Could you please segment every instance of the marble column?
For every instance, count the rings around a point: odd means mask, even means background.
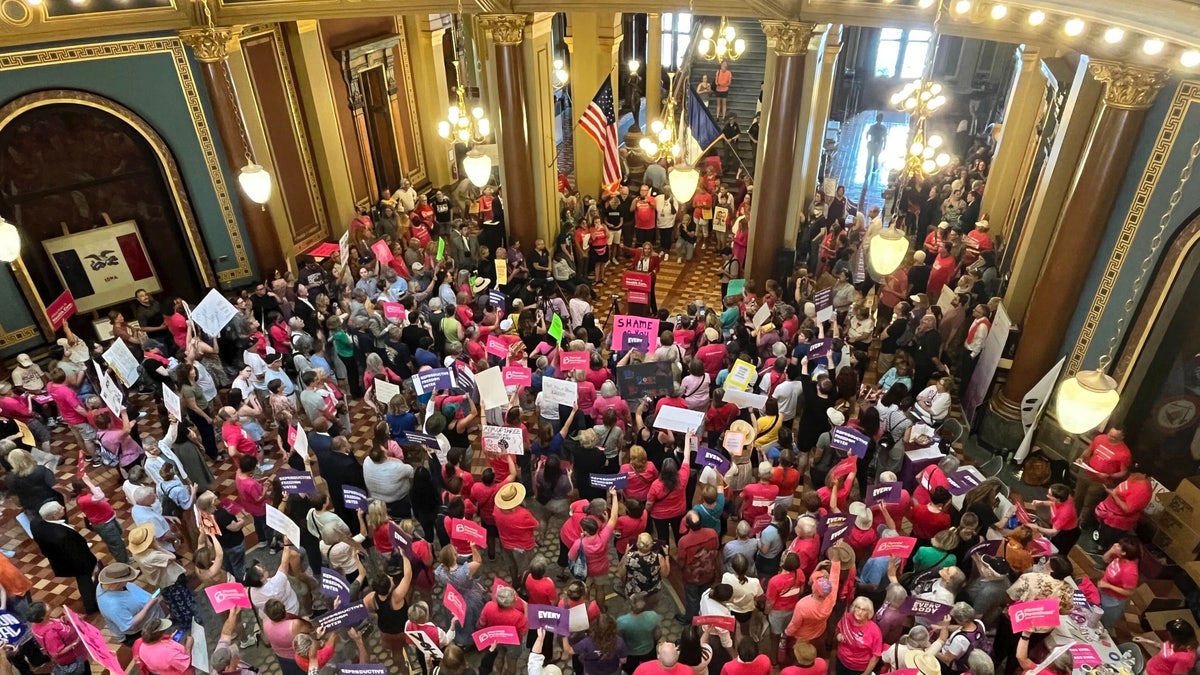
[[[1046,317],[1042,320],[1024,322],[1022,336],[1003,390],[993,400],[992,408],[1005,419],[1019,419],[1021,399],[1055,363],[1062,347],[1069,320],[1080,300],[1080,295],[1110,219],[1112,208],[1126,172],[1149,108],[1169,76],[1166,70],[1104,60],[1092,60],[1089,65],[1092,76],[1104,84],[1103,101],[1092,124],[1084,152],[1061,211],[1065,214],[1046,259],[1055,263],[1045,266],[1030,299],[1027,316]]]
[[[768,40],[774,42],[775,61],[769,108],[764,108],[760,142],[763,162],[756,182],[747,255],[746,277],[762,280],[772,276],[776,252],[785,246],[785,223],[782,215],[787,213],[792,181],[792,171],[769,169],[773,167],[791,167],[798,147],[798,123],[801,111],[805,62],[810,40],[817,28],[814,23],[764,20],[762,26]]]
[[[238,48],[239,27],[185,29],[179,33],[181,41],[191,47],[200,65],[212,108],[213,117],[229,173],[235,178],[239,170],[253,159],[253,151],[244,131],[245,127],[228,62],[229,52]],[[247,197],[239,185],[236,191],[259,275],[271,270],[287,268],[282,249],[270,212]],[[237,180],[230,180],[230,185],[238,185]]]
[[[526,36],[523,46],[526,75],[526,123],[531,155],[531,165],[538,219],[538,237],[545,239],[549,247],[553,246],[552,238],[557,234],[559,198],[557,186],[558,167],[557,162],[554,69],[553,21],[555,14],[550,12],[533,13],[526,27]],[[528,247],[532,247],[533,240],[521,242]]]
[[[532,160],[526,122],[524,61],[521,44],[524,39],[526,16],[522,14],[489,14],[480,16],[480,24],[490,34],[493,41],[497,84],[496,129],[501,138],[504,211],[510,241],[519,241],[527,249],[537,237],[539,231],[532,170]]]

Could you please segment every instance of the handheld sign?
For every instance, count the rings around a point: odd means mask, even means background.
[[[542,391],[546,402],[572,407],[576,405],[578,400],[577,382],[549,377],[542,377]]]
[[[279,470],[276,475],[284,492],[288,494],[297,495],[310,495],[316,493],[316,487],[312,475],[307,472],[292,470]]]
[[[368,508],[369,500],[366,492],[359,488],[351,486],[343,486],[343,507],[350,510],[364,510]]]
[[[555,341],[555,343],[561,343],[562,337],[564,332],[564,328],[561,317],[557,314],[554,314],[552,318],[550,326],[547,328],[547,332]]]
[[[116,675],[125,673],[120,661],[109,645],[102,631],[80,617],[68,607],[63,606],[63,610],[69,622],[75,629],[86,650],[93,660],[103,668]]]
[[[820,289],[814,293],[813,300],[815,307],[817,311],[816,316],[817,321],[823,323],[832,320],[834,316],[834,312],[832,303],[833,293],[832,288]]]
[[[368,612],[365,606],[360,602],[345,608],[329,612],[317,618],[317,625],[329,632],[353,627],[368,619]]]
[[[485,343],[485,352],[490,355],[498,357],[503,359],[509,357],[509,350],[508,345],[504,340],[490,334]]]
[[[462,519],[450,518],[448,523],[449,535],[452,540],[462,540],[481,548],[487,547],[487,535],[486,530],[483,526],[468,520]]]
[[[59,330],[65,321],[76,313],[76,307],[74,299],[70,291],[66,290],[46,308],[46,313],[54,329]]]
[[[736,627],[736,620],[733,616],[713,615],[698,615],[693,617],[693,625],[700,626],[708,626],[733,632]]]
[[[340,675],[387,675],[386,665],[380,664],[344,664],[337,667]]]
[[[527,608],[527,614],[529,627],[534,630],[542,628],[561,636],[569,635],[569,614],[566,609],[554,606],[530,604]]]
[[[980,485],[982,481],[975,472],[968,468],[964,467],[947,476],[946,479],[949,486],[948,491],[954,496],[964,495],[972,489]]]
[[[530,386],[532,383],[532,372],[530,368],[523,366],[517,365],[502,368],[502,380],[505,387],[516,386]]]
[[[273,506],[266,505],[266,515],[267,525],[274,530],[285,535],[290,543],[299,546],[300,536],[299,526],[284,514]]]
[[[590,485],[595,488],[606,490],[611,487],[620,490],[626,489],[628,475],[624,473],[618,473],[616,474],[590,474]]]
[[[653,352],[657,347],[659,324],[658,319],[626,315],[613,315],[613,328],[612,344],[617,346],[618,351],[624,352],[634,349],[644,353]]]
[[[430,393],[434,391],[453,388],[454,384],[453,376],[449,368],[438,368],[418,373],[412,377],[412,381],[414,388],[418,394]]]
[[[321,590],[322,594],[328,597],[340,599],[342,605],[349,603],[350,599],[351,591],[349,583],[345,576],[336,570],[326,567],[322,567],[321,572]]]
[[[585,370],[590,366],[590,357],[589,353],[585,351],[577,352],[564,352],[560,352],[560,364],[563,371],[582,369]]]
[[[521,428],[490,425],[484,424],[482,433],[483,445],[485,451],[494,453],[520,455],[524,455],[524,438]]]
[[[1014,633],[1041,628],[1053,628],[1058,626],[1060,621],[1059,602],[1058,598],[1042,599],[1010,604],[1008,611]]]
[[[837,426],[832,429],[830,441],[830,447],[839,451],[849,453],[859,458],[865,457],[871,439],[855,429],[845,426]]]
[[[901,612],[911,616],[924,618],[933,623],[937,623],[949,616],[951,606],[937,602],[922,599],[910,594],[905,600],[900,607]]]
[[[289,442],[296,453],[306,460],[309,458],[309,447],[307,433],[301,428],[299,422],[294,426],[289,428]]]
[[[445,589],[443,603],[445,607],[454,618],[462,625],[465,621],[467,613],[467,608],[465,600],[459,591],[452,586],[448,584]]]
[[[902,559],[907,559],[911,554],[916,544],[916,539],[912,537],[899,536],[895,537],[889,537],[880,539],[873,550],[871,557],[896,556]]]
[[[473,639],[478,650],[482,652],[487,650],[494,645],[516,645],[520,644],[520,638],[515,628],[511,626],[493,626],[476,631],[472,635]]]
[[[704,422],[704,412],[666,405],[660,409],[654,420],[654,428],[680,432],[697,432]]]
[[[426,633],[422,630],[406,630],[405,635],[409,637],[410,641],[426,656],[432,659],[442,659],[443,653],[439,645]]]
[[[898,482],[888,482],[886,483],[880,483],[868,486],[864,500],[866,505],[870,506],[881,503],[886,504],[896,504],[900,502],[902,497],[902,483]]]
[[[714,468],[721,476],[728,472],[731,465],[731,461],[719,452],[705,446],[701,446],[697,455],[697,463],[703,466],[709,466]]]
[[[387,241],[381,239],[373,244],[371,247],[372,252],[375,254],[381,264],[385,265],[392,261],[393,257],[394,257],[388,245]]]
[[[1075,668],[1084,668],[1101,665],[1102,661],[1097,651],[1092,645],[1083,643],[1077,643],[1071,646],[1070,651],[1072,655]]]
[[[728,431],[724,434],[723,443],[723,447],[730,452],[731,455],[740,456],[743,451],[746,439],[746,435],[741,432],[732,432]]]
[[[229,582],[210,586],[205,589],[215,613],[219,614],[236,607],[251,608],[251,603],[245,586],[238,582]]]

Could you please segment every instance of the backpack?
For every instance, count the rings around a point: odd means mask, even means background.
[[[164,517],[175,518],[181,518],[183,514],[183,510],[176,501],[171,498],[167,492],[160,487],[159,491],[162,508],[162,513]]]
[[[719,552],[709,548],[698,549],[683,570],[683,581],[688,584],[699,585],[712,583],[716,576]]]
[[[968,672],[968,658],[973,651],[980,650],[991,656],[992,648],[991,639],[987,636],[986,629],[982,621],[975,619],[976,630],[970,634],[960,629],[953,632],[947,640],[947,645],[959,635],[966,636],[970,643],[968,649],[957,659],[950,666],[954,672]]]
[[[580,580],[586,580],[588,577],[588,565],[586,555],[583,544],[583,536],[578,541],[579,545],[578,552],[574,557],[570,558],[568,566],[568,570],[573,577]]]

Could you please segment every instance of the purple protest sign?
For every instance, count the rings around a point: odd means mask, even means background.
[[[810,361],[825,358],[828,353],[833,347],[833,338],[822,338],[814,340],[809,344],[809,348],[807,353]]]
[[[610,487],[620,490],[626,489],[627,483],[628,475],[624,473],[618,473],[616,474],[589,474],[591,488],[592,487],[606,490]]]
[[[406,534],[393,522],[390,527],[390,536],[394,546],[400,550],[407,557],[411,558],[411,548],[412,542],[409,536]]]
[[[367,509],[369,501],[366,492],[359,488],[351,486],[343,486],[343,504],[346,509],[352,510]]]
[[[729,471],[731,465],[731,461],[718,451],[705,446],[701,446],[697,454],[696,460],[699,465],[713,467],[721,476]]]
[[[833,545],[845,538],[850,529],[850,524],[843,524],[839,526],[827,528],[822,535],[820,552],[823,557]]]
[[[489,290],[488,296],[490,303],[497,308],[506,308],[506,297],[504,293],[498,290]]]
[[[328,597],[340,599],[342,605],[347,604],[350,600],[351,593],[349,583],[345,576],[339,572],[330,568],[322,567],[321,572],[321,588],[322,594]]]
[[[353,627],[367,620],[369,615],[365,606],[360,602],[345,608],[327,613],[317,618],[317,625],[324,628],[328,632]]]
[[[827,288],[816,291],[813,296],[813,300],[816,311],[816,318],[818,322],[826,322],[833,319],[834,314],[832,302],[833,298],[833,288]]]
[[[437,449],[439,448],[439,444],[436,438],[427,434],[411,431],[407,431],[405,435],[406,442],[418,443],[430,448]]]
[[[413,379],[414,388],[417,389],[419,394],[428,393],[439,390],[449,389],[454,387],[454,380],[452,372],[449,368],[439,368],[425,371],[416,374]]]
[[[565,636],[569,634],[569,612],[565,609],[553,606],[531,604],[526,608],[530,630],[544,628],[560,636]]]
[[[338,671],[340,675],[387,675],[386,665],[381,664],[347,664],[338,666]]]
[[[280,483],[282,489],[285,493],[295,495],[310,495],[316,493],[316,487],[312,475],[307,472],[292,470],[279,470],[276,475]]]
[[[974,471],[965,467],[946,477],[949,486],[948,491],[954,496],[964,495],[972,489],[981,484],[981,479]]]
[[[866,454],[870,440],[866,435],[852,428],[845,426],[837,426],[832,429],[830,440],[830,447],[836,450],[852,454],[857,457],[862,458]]]
[[[818,524],[818,531],[823,532],[833,529],[837,529],[849,523],[850,518],[846,513],[838,512],[836,513],[830,513],[820,516]]]
[[[922,617],[934,624],[949,616],[951,607],[945,604],[920,598],[914,595],[909,595],[902,604],[900,608],[901,612],[914,617]]]
[[[973,558],[977,554],[982,556],[995,555],[999,550],[1001,540],[991,540],[982,542],[971,548],[967,553],[964,559],[969,560]]]
[[[864,500],[867,505],[870,506],[880,503],[889,504],[896,504],[901,501],[902,493],[902,482],[888,482],[875,484],[868,486]]]

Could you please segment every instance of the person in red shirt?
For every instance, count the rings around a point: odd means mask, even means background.
[[[1124,441],[1123,428],[1114,425],[1105,432],[1095,436],[1083,454],[1075,463],[1081,469],[1077,475],[1074,496],[1074,503],[1079,510],[1080,516],[1080,529],[1092,529],[1096,527],[1095,508],[1106,496],[1105,489],[1115,486],[1128,475],[1132,459],[1130,448]]]
[[[100,536],[117,562],[129,564],[130,558],[125,545],[123,527],[116,518],[114,509],[105,496],[104,491],[94,484],[85,473],[81,478],[75,478],[71,480],[72,490],[79,508],[86,518],[90,528]]]
[[[769,461],[758,464],[758,482],[746,485],[741,492],[741,518],[749,523],[757,530],[762,530],[758,525],[759,519],[764,519],[763,528],[769,521],[769,512],[779,494],[779,487],[771,483],[773,468]]]
[[[1103,576],[1096,584],[1100,592],[1100,605],[1102,609],[1101,623],[1110,633],[1114,630],[1117,620],[1122,616],[1132,594],[1139,582],[1139,562],[1142,552],[1141,544],[1135,536],[1124,535],[1102,555],[1106,566]]]
[[[912,494],[912,501],[916,504],[929,504],[931,492],[938,487],[949,489],[948,473],[953,473],[959,469],[959,463],[956,457],[948,456],[937,463],[926,467],[919,472],[916,478],[917,485]]]
[[[965,251],[963,257],[963,265],[968,266],[975,262],[980,256],[982,252],[994,250],[994,245],[988,232],[989,224],[987,220],[980,220],[975,224],[975,228],[966,234],[965,241]]]
[[[645,532],[648,520],[648,515],[645,510],[643,502],[638,499],[627,499],[625,506],[625,513],[618,517],[615,528],[615,545],[618,555],[623,555],[635,542],[639,534]],[[652,463],[646,465],[652,467]]]
[[[513,471],[502,481],[497,482],[494,470],[489,466],[481,473],[480,481],[471,486],[470,498],[478,510],[480,521],[484,526],[488,534],[488,554],[491,559],[495,559],[495,543],[499,537],[495,517],[495,497],[498,491],[506,484],[512,481],[517,472]]]
[[[618,514],[616,489],[610,487],[608,494],[610,500],[607,519],[602,526],[593,518],[585,518],[580,522],[581,532],[580,537],[573,543],[568,552],[568,559],[573,560],[580,555],[585,555],[587,563],[587,583],[592,594],[602,608],[612,584],[610,572],[609,547],[617,522]]]
[[[885,524],[886,519],[883,512],[886,510],[893,523],[900,523],[908,515],[912,502],[912,497],[908,490],[901,488],[899,502],[891,503],[877,502],[870,507],[874,515],[874,527]],[[898,478],[894,472],[886,471],[880,473],[878,480],[879,484],[897,482]]]
[[[817,657],[816,650],[810,642],[797,642],[793,650],[796,665],[785,667],[780,671],[780,675],[826,675],[828,671],[828,665],[825,659]],[[781,663],[785,661],[781,659]]]
[[[685,520],[686,533],[679,539],[675,559],[679,563],[684,589],[684,614],[675,617],[679,623],[690,625],[694,617],[699,614],[701,595],[714,581],[720,568],[719,557],[720,540],[715,530],[702,526],[699,514],[693,511],[687,514]]]
[[[710,406],[705,415],[705,428],[709,436],[708,441],[710,447],[718,447],[720,443],[720,438],[740,414],[740,410],[735,404],[724,402],[724,388],[719,387],[714,390]]]
[[[918,538],[918,545],[923,545],[933,538],[937,533],[951,526],[951,519],[947,511],[951,501],[951,495],[947,489],[939,486],[932,491],[930,503],[914,505],[909,515],[909,519],[912,524],[911,536]]]
[[[1149,636],[1138,636],[1133,638],[1133,642],[1138,642],[1158,648],[1158,652],[1146,663],[1145,670],[1146,675],[1185,675],[1191,671],[1196,662],[1198,641],[1195,630],[1189,622],[1183,619],[1173,619],[1166,624],[1168,639],[1161,641]]]
[[[957,260],[953,257],[950,241],[942,242],[939,252],[932,265],[926,292],[930,298],[939,298],[942,288],[950,281],[958,267]]]
[[[221,436],[231,460],[237,461],[239,457],[244,456],[258,457],[260,452],[258,444],[241,426],[238,421],[236,410],[228,405],[218,410],[218,418],[221,422]]]
[[[845,540],[854,551],[858,560],[865,561],[869,559],[879,538],[878,533],[874,526],[872,513],[862,502],[854,502],[847,508],[848,512],[854,515],[854,525],[848,532]]]
[[[707,374],[715,380],[724,363],[729,350],[721,340],[720,332],[715,328],[709,327],[704,330],[705,343],[696,349],[695,357],[701,361]]]
[[[673,535],[678,541],[680,520],[688,509],[686,502],[686,488],[690,474],[691,445],[690,438],[685,440],[685,448],[682,462],[678,464],[671,456],[664,460],[659,476],[652,485],[647,497],[647,509],[658,539],[666,543]]]
[[[737,646],[738,657],[724,665],[721,671],[721,675],[769,675],[772,669],[772,665],[767,655],[759,653],[758,646],[753,638],[747,636],[740,639]]]
[[[632,204],[634,219],[634,225],[637,235],[637,243],[642,245],[652,243],[654,238],[654,233],[657,223],[657,199],[651,195],[649,185],[642,184],[639,196],[634,198]]]
[[[495,508],[493,515],[502,549],[509,563],[510,579],[519,580],[521,570],[527,569],[535,554],[536,545],[535,532],[538,528],[540,522],[523,504],[526,494],[526,488],[520,483],[510,482],[503,485],[495,494],[494,500]]]
[[[805,589],[806,576],[800,569],[800,558],[793,552],[786,552],[783,556],[780,567],[780,572],[769,579],[765,594],[766,599],[765,608],[771,636],[777,647],[783,646],[781,640],[783,633],[791,619],[795,607]],[[782,654],[777,653],[776,658],[779,663],[785,663],[787,659],[786,649]]]
[[[476,630],[492,627],[511,627],[515,629],[521,642],[525,640],[528,630],[528,621],[526,613],[523,608],[518,608],[516,591],[507,585],[496,589],[493,600],[489,601],[483,608],[476,623]],[[481,672],[516,672],[516,661],[524,647],[520,645],[499,645],[495,649],[485,652],[480,668]]]
[[[1153,494],[1153,488],[1148,477],[1141,473],[1133,473],[1114,488],[1108,490],[1108,497],[1095,508],[1095,516],[1099,522],[1099,529],[1095,538],[1099,542],[1101,550],[1106,549],[1135,527],[1143,510],[1151,501]]]
[[[546,561],[537,555],[531,563],[527,572],[521,580],[521,584],[527,594],[529,604],[553,606],[557,604],[559,596],[554,580],[546,575]],[[543,640],[540,652],[545,659],[552,660],[553,656],[553,640]],[[527,648],[533,648],[536,639],[535,635],[531,632],[526,638]]]
[[[1031,528],[1049,538],[1057,551],[1070,551],[1077,541],[1080,534],[1078,514],[1069,488],[1063,484],[1057,483],[1048,487],[1047,500],[1031,500],[1032,506],[1047,506],[1050,512],[1050,525],[1045,526],[1034,523],[1028,524]]]
[[[657,659],[642,663],[633,671],[633,675],[693,675],[692,667],[679,663],[679,654],[677,646],[671,642],[664,641],[657,644]]]

